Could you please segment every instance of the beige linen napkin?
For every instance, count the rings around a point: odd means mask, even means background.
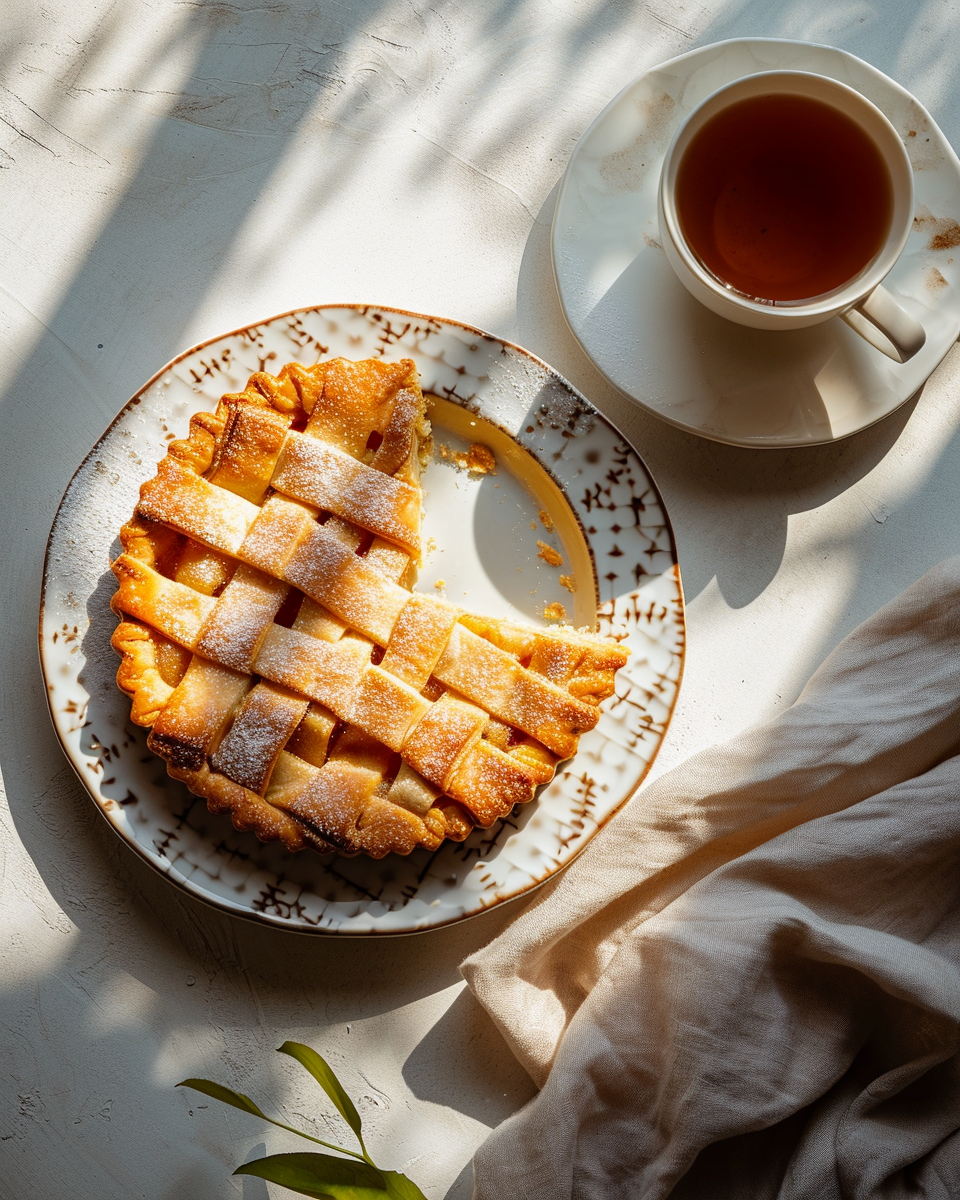
[[[850,635],[822,665],[795,704],[776,719],[690,760],[643,791],[599,834],[583,856],[498,939],[463,964],[464,976],[541,1090],[534,1100],[493,1132],[475,1157],[476,1200],[660,1200],[719,1200],[960,1197],[960,742],[960,558],[939,566]]]

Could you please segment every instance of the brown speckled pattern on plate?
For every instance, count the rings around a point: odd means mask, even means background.
[[[40,624],[41,658],[54,725],[66,753],[97,805],[121,837],[153,866],[200,899],[238,915],[301,931],[348,934],[406,933],[450,923],[530,890],[570,861],[642,781],[663,739],[676,698],[684,655],[683,601],[670,526],[659,494],[635,451],[584,398],[543,363],[517,347],[455,322],[374,307],[325,306],[282,315],[195,347],[166,367],[130,401],[78,470],[60,506],[48,543]],[[108,565],[118,548],[117,533],[172,437],[184,436],[192,412],[213,409],[222,393],[240,389],[252,372],[336,355],[413,357],[425,388],[466,411],[470,437],[500,431],[529,453],[499,457],[498,475],[479,480],[434,461],[425,477],[427,535],[435,533],[418,588],[464,586],[475,610],[536,619],[532,606],[565,596],[581,623],[597,595],[599,626],[624,638],[632,653],[595,730],[581,737],[579,752],[529,806],[458,845],[381,860],[290,854],[238,831],[165,773],[164,764],[146,748],[146,732],[130,724],[128,699],[115,687],[117,658],[109,644],[116,620],[108,605],[116,584]],[[578,563],[576,596],[554,591],[558,573],[536,559],[537,538],[551,538]],[[569,507],[562,536],[536,520],[544,503]],[[436,436],[456,442],[457,428],[441,414],[434,419]],[[503,562],[503,529],[515,537],[516,561]],[[555,500],[542,500],[555,483]]]

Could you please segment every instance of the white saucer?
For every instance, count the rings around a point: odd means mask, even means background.
[[[553,264],[561,303],[570,328],[588,355],[613,384],[647,410],[677,426],[720,442],[754,447],[783,447],[824,443],[850,435],[889,414],[917,392],[960,334],[960,161],[928,113],[906,90],[858,58],[834,48],[783,40],[739,39],[710,45],[676,58],[638,77],[610,102],[579,140],[562,181],[552,231]],[[738,326],[705,310],[681,285],[663,256],[657,221],[657,191],[663,156],[679,121],[717,88],[743,75],[778,68],[806,69],[840,80],[860,91],[886,114],[904,139],[915,172],[916,212],[913,232],[886,285],[903,307],[925,325],[928,340],[908,364],[896,364],[861,339],[838,318],[798,332],[767,332]]]

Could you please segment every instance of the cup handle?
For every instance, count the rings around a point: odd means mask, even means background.
[[[926,336],[923,326],[907,313],[882,285],[878,285],[858,304],[846,313],[841,314],[843,320],[871,345],[899,363],[904,363],[914,356],[924,344]]]

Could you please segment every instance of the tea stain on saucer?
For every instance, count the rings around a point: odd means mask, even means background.
[[[929,267],[925,273],[924,278],[925,285],[928,290],[934,292],[939,291],[948,286],[948,281],[936,267]]]
[[[952,217],[936,217],[926,206],[920,205],[913,221],[913,228],[917,232],[930,234],[927,249],[934,251],[940,251],[954,248],[960,245],[960,223]]]
[[[931,136],[930,123],[926,114],[912,98],[906,113],[907,126],[905,131],[903,121],[896,122],[913,168],[916,172],[936,169],[943,163],[943,154],[935,138]]]

